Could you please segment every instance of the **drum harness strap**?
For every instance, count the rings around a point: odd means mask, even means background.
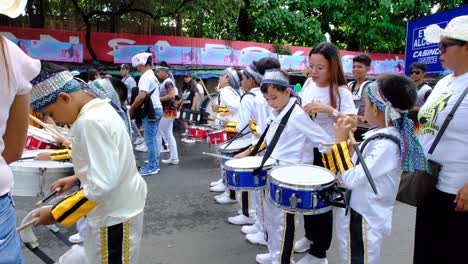
[[[279,125],[272,139],[272,140],[267,148],[265,155],[264,155],[260,166],[253,171],[253,175],[258,175],[261,171],[262,170],[264,165],[267,160],[271,155],[283,131],[292,112],[296,105],[295,102],[288,111],[283,117],[281,120]],[[267,133],[271,124],[269,124],[260,138],[251,154],[251,156],[252,156],[256,155],[261,145],[264,140]]]

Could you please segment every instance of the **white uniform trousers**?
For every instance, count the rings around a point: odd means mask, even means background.
[[[119,263],[126,264],[140,264],[139,259],[143,227],[143,219],[144,213],[142,212],[137,215],[119,224],[111,226],[98,228],[93,227],[88,224],[85,236],[84,245],[85,252],[89,263],[94,264],[102,263],[103,264]]]
[[[168,118],[162,117],[160,122],[159,124],[157,136],[157,142],[158,146],[162,146],[162,137],[164,137],[164,139],[169,146],[170,154],[170,159],[173,160],[179,160],[178,155],[177,144],[173,134],[173,128],[174,118]]]

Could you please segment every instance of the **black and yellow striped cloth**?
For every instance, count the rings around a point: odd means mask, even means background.
[[[230,115],[232,114],[229,110],[227,105],[219,105],[219,108],[218,113],[222,116]]]
[[[258,153],[260,153],[267,148],[265,147],[267,146],[265,141],[263,141],[260,146],[258,150]],[[254,151],[256,145],[251,145],[253,146],[249,147],[249,151],[252,152]]]
[[[50,156],[51,160],[54,161],[59,161],[70,160],[72,156],[71,153],[71,149],[58,149],[60,150],[55,150],[51,151]]]
[[[249,123],[249,127],[251,131],[251,132],[255,137],[259,137],[259,133],[257,128],[256,121],[252,119],[252,121],[251,119]]]
[[[75,223],[81,218],[86,215],[97,206],[93,201],[87,199],[84,195],[84,190],[80,189],[74,193],[67,196],[62,200],[58,203],[52,207],[51,213],[55,220],[64,226],[69,227]]]
[[[322,160],[325,167],[335,173],[339,172],[343,173],[348,170],[355,167],[351,160],[347,143],[343,141],[337,144],[333,145],[330,152],[322,154]]]
[[[230,132],[235,133],[239,132],[237,130],[237,126],[238,122],[236,121],[229,121],[226,126],[225,128],[226,132]]]

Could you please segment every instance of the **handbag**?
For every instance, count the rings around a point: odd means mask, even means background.
[[[417,207],[423,206],[428,197],[434,192],[442,166],[442,165],[430,159],[428,159],[429,172],[422,171],[406,172],[402,173],[398,192],[396,200]],[[444,121],[444,122],[429,150],[427,154],[432,154],[453,117],[457,109],[468,92],[468,87],[466,87],[464,91]]]

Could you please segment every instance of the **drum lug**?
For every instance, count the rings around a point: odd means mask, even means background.
[[[316,209],[318,202],[318,197],[316,192],[313,193],[312,202],[312,209]]]
[[[291,197],[289,199],[290,204],[292,209],[296,209],[297,208],[297,204],[302,202],[302,200],[301,199],[296,197],[295,193],[293,193]]]
[[[256,175],[254,177],[254,182],[255,186],[258,186],[259,184],[259,178],[258,177],[260,176]]]
[[[282,193],[280,189],[277,189],[275,195],[275,201],[279,203],[281,202],[282,198]]]
[[[238,175],[235,171],[233,174],[232,180],[233,178],[233,184],[236,186],[238,186]]]

